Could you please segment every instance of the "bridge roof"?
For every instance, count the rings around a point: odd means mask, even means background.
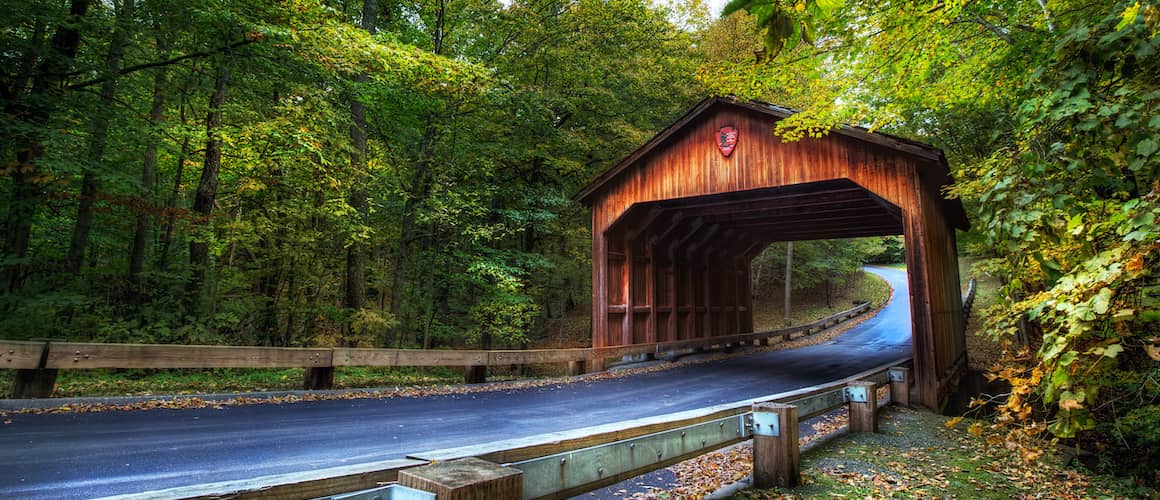
[[[790,109],[759,101],[745,101],[729,97],[709,97],[700,102],[679,119],[658,133],[644,144],[594,180],[575,195],[575,199],[589,206],[593,206],[606,190],[617,183],[624,173],[680,133],[706,118],[710,111],[723,107],[739,108],[757,113],[777,121],[792,116],[796,112]],[[942,200],[942,208],[948,223],[953,227],[965,230],[971,226],[959,199],[946,199],[940,191],[953,182],[945,155],[941,150],[927,144],[880,132],[873,132],[861,127],[842,125],[832,130],[831,133],[880,147],[911,159],[919,166],[918,173],[935,199]]]

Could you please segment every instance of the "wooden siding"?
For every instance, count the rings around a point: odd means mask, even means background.
[[[825,137],[783,144],[771,131],[780,116],[754,107],[715,99],[665,133],[581,193],[592,209],[593,247],[593,347],[601,347],[713,337],[753,331],[749,263],[769,242],[896,234],[905,235],[912,305],[915,369],[922,403],[936,407],[949,372],[965,354],[954,229],[960,206],[942,199],[939,190],[949,177],[939,155],[910,144],[894,148],[855,134],[830,134]],[[714,136],[724,125],[739,129],[737,145],[730,158],[720,154]]]

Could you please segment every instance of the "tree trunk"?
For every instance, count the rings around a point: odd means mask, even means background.
[[[175,211],[183,180],[185,163],[189,150],[189,139],[187,135],[183,139],[176,162],[173,186],[165,206],[163,215],[164,221],[160,255],[157,261],[157,269],[164,271],[168,269],[168,263],[174,228]],[[179,120],[181,124],[185,125],[184,103],[180,103],[179,108]]]
[[[350,195],[350,205],[358,213],[359,224],[365,224],[369,211],[367,187],[367,156],[366,111],[365,106],[355,95],[351,102],[352,124],[350,128],[350,136],[354,151],[351,162],[354,179]],[[347,262],[345,290],[345,306],[355,311],[364,308],[366,295],[366,282],[365,269],[368,249],[364,243],[357,240],[350,242],[347,251]],[[373,35],[376,31],[376,23],[378,16],[378,0],[364,0],[362,14],[361,27]],[[359,83],[367,82],[367,74],[361,74],[354,79]]]
[[[206,137],[205,157],[202,173],[195,197],[193,211],[201,224],[209,224],[217,193],[222,153],[222,141],[220,135],[220,129],[222,125],[222,109],[231,72],[232,61],[226,60],[221,62],[216,74],[214,91],[210,99],[206,122]],[[197,235],[190,241],[189,252],[191,275],[186,287],[187,305],[193,305],[201,291],[209,265],[209,244],[204,239],[206,235]]]
[[[28,102],[13,98],[5,108],[5,115],[21,117],[23,122],[34,128],[44,127],[51,117],[53,110],[51,103],[56,101],[53,97],[61,92],[63,83],[75,58],[82,34],[77,30],[90,5],[91,0],[71,0],[68,19],[60,24],[50,43],[49,52],[38,66],[28,91]],[[9,291],[14,291],[22,286],[26,264],[22,261],[27,256],[33,219],[39,207],[42,194],[38,179],[36,161],[44,154],[40,134],[35,133],[23,144],[15,147],[17,164],[14,170],[4,242],[4,256],[8,259],[16,259],[16,263],[8,265],[3,271],[3,277]]]
[[[139,283],[139,275],[143,268],[148,244],[151,221],[149,210],[153,208],[153,193],[156,182],[156,170],[158,155],[158,149],[161,138],[156,129],[163,119],[165,107],[165,96],[166,70],[162,68],[155,73],[149,119],[151,130],[144,152],[141,177],[142,183],[142,198],[147,201],[144,208],[137,215],[129,262],[129,277],[135,283]],[[159,50],[163,55],[168,53],[164,36],[157,36]]]
[[[416,168],[409,191],[410,195],[404,205],[400,232],[399,243],[393,268],[391,296],[391,312],[398,321],[394,330],[395,334],[405,326],[406,320],[402,310],[403,292],[407,282],[406,276],[409,271],[410,245],[415,236],[415,222],[416,212],[421,201],[425,199],[430,189],[430,167],[433,160],[430,157],[430,149],[434,143],[437,132],[435,125],[430,123],[426,129],[420,146]]]
[[[87,155],[87,163],[83,174],[79,204],[72,237],[66,260],[66,270],[74,274],[79,274],[84,260],[84,256],[92,226],[94,213],[93,209],[98,189],[97,171],[103,161],[112,111],[116,105],[114,98],[119,80],[118,76],[131,23],[134,9],[134,0],[122,0],[113,34],[105,60],[105,69],[106,79],[102,82],[99,101],[101,110],[94,115],[91,130]]]

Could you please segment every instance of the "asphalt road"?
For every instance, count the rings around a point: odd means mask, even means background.
[[[651,416],[742,400],[827,382],[860,372],[910,354],[909,303],[905,271],[873,268],[894,286],[894,298],[882,312],[829,343],[797,349],[749,355],[637,376],[532,389],[470,395],[374,400],[341,400],[225,407],[221,410],[203,409],[13,416],[10,424],[0,426],[0,498],[89,498],[401,458],[408,453],[477,444]]]

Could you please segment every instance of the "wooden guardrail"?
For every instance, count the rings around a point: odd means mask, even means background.
[[[876,432],[878,409],[890,403],[909,406],[910,370],[902,365],[911,361],[905,358],[829,383],[747,400],[659,416],[466,447],[415,453],[399,460],[184,487],[113,497],[122,500],[166,498],[181,499],[199,498],[268,499],[324,497],[377,487],[400,478],[407,486],[405,475],[430,477],[440,471],[419,472],[415,469],[438,463],[442,468],[470,459],[473,467],[481,461],[522,472],[520,489],[504,489],[505,499],[562,498],[608,485],[749,439],[754,439],[754,480],[756,486],[793,485],[800,476],[797,422],[846,406],[850,409],[850,432]],[[458,480],[467,498],[502,498],[491,495],[470,497],[472,484]]]
[[[963,297],[962,301],[963,323],[964,330],[969,322],[976,294],[977,282],[973,277],[969,282],[967,291]]]
[[[769,339],[788,340],[823,330],[868,311],[871,305],[863,303],[857,306],[811,323],[778,330],[657,343],[597,348],[517,350],[443,350],[332,348],[295,348],[231,346],[89,343],[47,341],[33,342],[0,340],[0,369],[15,369],[17,373],[11,393],[13,398],[50,398],[54,387],[57,370],[110,368],[133,369],[214,368],[307,368],[305,385],[307,389],[326,389],[333,386],[334,367],[353,366],[392,367],[407,366],[451,366],[468,368],[468,382],[483,382],[479,367],[533,364],[570,363],[569,374],[582,374],[586,361],[632,355],[665,353],[749,343],[768,343]]]

